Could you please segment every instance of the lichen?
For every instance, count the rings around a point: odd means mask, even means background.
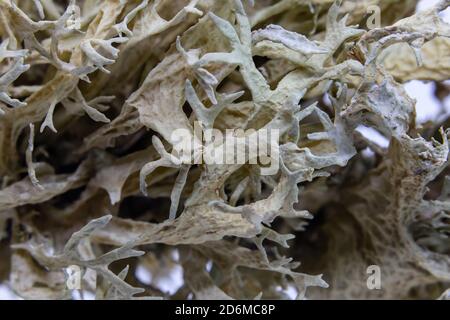
[[[325,299],[448,299],[450,283],[450,185],[448,177],[448,114],[423,124],[416,123],[416,101],[408,96],[403,84],[411,80],[433,81],[442,89],[450,76],[450,27],[438,14],[450,6],[450,0],[443,0],[426,11],[415,12],[416,1],[376,0],[382,18],[378,26],[369,25],[372,1],[295,0],[227,1],[201,0],[0,0],[0,255],[0,283],[8,286],[20,297],[27,299],[71,299],[92,293],[97,299]],[[358,132],[361,126],[372,128],[390,142],[385,149]],[[183,281],[169,291],[158,284],[174,270],[182,271]],[[380,287],[370,287],[368,270],[375,265],[380,271]],[[143,269],[152,275],[150,283],[139,276]],[[79,276],[79,286],[70,285]]]

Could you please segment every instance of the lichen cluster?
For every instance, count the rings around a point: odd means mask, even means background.
[[[81,292],[102,299],[162,298],[173,299],[287,299],[293,291],[298,299],[432,299],[448,297],[450,284],[450,181],[447,177],[449,148],[446,116],[423,124],[416,124],[416,102],[408,96],[402,84],[411,80],[435,81],[438,98],[444,99],[450,91],[444,81],[450,79],[450,27],[438,15],[450,5],[450,0],[443,0],[430,9],[415,13],[416,0],[68,0],[0,0],[0,282],[25,299],[71,299],[75,293],[67,284],[69,269],[76,265],[82,272]],[[280,168],[271,175],[263,174],[266,167],[261,158],[233,164],[190,162],[178,150],[181,142],[173,133],[181,129],[190,140],[198,139],[197,121],[203,133],[215,128],[224,134],[223,141],[212,141],[212,150],[221,149],[239,128],[249,135],[275,129],[280,135],[275,156]],[[388,149],[376,144],[356,130],[362,126],[371,128],[389,140]],[[369,266],[379,266],[382,288],[368,288]],[[159,284],[180,269],[184,280],[172,291]],[[379,8],[381,24],[372,28],[370,8]],[[138,272],[151,273],[151,280],[141,278]]]

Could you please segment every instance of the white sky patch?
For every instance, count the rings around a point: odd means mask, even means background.
[[[416,120],[418,124],[431,120],[436,120],[446,115],[450,114],[450,97],[447,97],[444,102],[445,111],[443,111],[438,100],[433,93],[435,86],[433,82],[426,83],[419,81],[412,81],[405,84],[405,88],[408,94],[413,98],[417,100],[416,111],[417,115]],[[432,7],[439,3],[440,0],[420,0],[417,6],[417,11],[422,11]],[[450,23],[450,8],[448,8],[441,12],[440,16],[445,22]],[[450,81],[445,82],[450,84]]]
[[[432,7],[436,5],[441,1],[439,0],[420,0],[417,6],[417,11],[422,11]]]
[[[441,0],[420,0],[417,6],[417,11],[422,11],[432,7],[436,5]],[[450,22],[450,8],[447,8],[447,9],[441,12],[440,15],[443,20],[447,22]]]
[[[379,132],[376,130],[372,128],[361,125],[359,126],[358,126],[356,130],[361,133],[364,137],[375,143],[381,147],[386,148],[389,146],[389,140]]]
[[[212,268],[213,264],[213,262],[211,261],[209,261],[207,262],[205,267],[207,272],[210,272]]]
[[[298,290],[292,285],[288,285],[286,289],[285,288],[285,293],[291,300],[295,300],[296,299],[298,294]]]
[[[168,277],[162,278],[158,280],[155,284],[161,291],[166,292],[167,292],[172,295],[177,292],[180,287],[184,284],[183,275],[183,270],[181,266],[177,265],[171,270],[171,271]]]
[[[442,113],[439,100],[434,96],[434,91],[435,87],[434,83],[430,82],[426,83],[421,81],[410,81],[404,85],[405,89],[409,96],[417,101],[416,106],[416,114],[417,112],[416,121],[419,123],[423,123],[430,120],[434,120],[438,118]]]
[[[430,120],[437,121],[442,120],[450,115],[450,95],[443,101],[443,106],[441,103],[434,95],[435,85],[433,82],[426,82],[418,81],[414,80],[409,82],[404,85],[406,91],[410,97],[416,99],[417,102],[416,107],[416,114],[417,112],[416,120],[418,124],[423,123]],[[450,84],[450,81],[445,81],[446,84]]]
[[[450,95],[448,96],[444,99],[444,106],[447,114],[450,114]],[[443,82],[445,85],[450,86],[450,80],[448,80]]]
[[[89,291],[84,290],[81,292],[77,290],[73,290],[72,293],[72,299],[75,300],[95,300],[95,294]]]
[[[4,285],[0,285],[0,300],[20,300],[20,297],[16,296],[13,292],[8,286]]]
[[[136,269],[136,276],[139,281],[145,284],[150,285],[152,281],[152,275],[150,271],[144,267],[140,265],[138,265]]]
[[[332,103],[331,101],[328,93],[325,93],[323,97],[323,101],[326,106],[331,107],[332,107]]]
[[[87,291],[83,291],[83,296],[84,300],[95,300],[95,294],[91,292]]]
[[[363,150],[362,151],[363,156],[367,158],[371,158],[376,155],[375,154],[373,150],[368,147]]]
[[[446,9],[440,13],[440,18],[441,16],[442,20],[448,23],[450,23],[450,7]]]

